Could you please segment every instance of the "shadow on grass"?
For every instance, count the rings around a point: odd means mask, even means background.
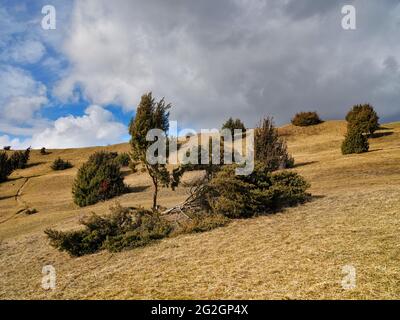
[[[127,188],[127,192],[125,193],[137,193],[145,191],[151,187],[149,186],[128,186]]]
[[[29,163],[24,167],[26,168],[24,169],[33,167],[43,164],[47,163],[46,162],[42,162],[44,161],[40,162]]]
[[[372,138],[378,138],[388,136],[390,136],[394,134],[394,132],[376,132],[372,134],[371,137]]]
[[[15,198],[15,195],[11,195],[9,196],[0,196],[0,201],[3,200],[8,199]]]
[[[295,163],[293,167],[294,168],[296,168],[309,165],[314,164],[319,162],[317,161],[305,161],[307,162],[303,162]]]

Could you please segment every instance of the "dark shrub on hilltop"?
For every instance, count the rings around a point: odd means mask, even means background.
[[[372,135],[375,131],[379,129],[379,118],[377,114],[372,106],[368,104],[358,105],[353,106],[346,116],[346,120],[348,123],[349,127],[357,127],[359,131],[363,133],[368,135]]]
[[[115,160],[117,154],[103,151],[95,153],[89,157],[88,161],[82,165],[78,172],[74,182],[72,191],[74,200],[75,203],[82,207],[115,197],[123,193],[126,189],[120,169],[120,165]]]
[[[10,151],[11,150],[11,146],[5,146],[4,145],[3,150],[7,151]]]
[[[58,158],[52,163],[51,168],[52,169],[56,171],[59,170],[65,170],[73,167],[73,165],[68,161],[64,160],[60,158]]]
[[[287,146],[285,141],[280,137],[279,138],[278,132],[273,123],[272,118],[267,117],[262,120],[257,127],[254,132],[254,145],[255,159],[259,162],[263,163],[270,171],[287,168],[293,167],[294,163],[294,159],[290,156],[287,150]]]
[[[292,124],[296,126],[302,126],[300,127],[315,125],[322,123],[322,121],[317,113],[318,112],[299,112],[301,113],[297,113],[291,121]]]
[[[235,166],[225,166],[211,181],[208,186],[205,194],[209,207],[214,214],[220,214],[230,218],[247,218],[259,214],[272,212],[283,207],[295,205],[303,202],[307,200],[310,195],[305,191],[309,188],[309,184],[297,173],[284,171],[272,174],[264,164],[257,163],[252,174],[248,175],[235,175]]]

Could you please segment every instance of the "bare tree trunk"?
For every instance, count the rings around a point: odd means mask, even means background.
[[[154,191],[153,196],[153,210],[156,210],[157,208],[157,204],[158,188],[158,183],[157,179],[153,178]]]

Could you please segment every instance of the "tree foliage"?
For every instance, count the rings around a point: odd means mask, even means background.
[[[234,134],[234,130],[242,130],[242,132],[246,130],[246,128],[243,122],[238,118],[234,120],[231,116],[222,126],[222,129],[229,129],[231,132],[233,136]]]
[[[271,173],[267,166],[261,163],[257,163],[253,172],[249,175],[235,175],[235,166],[225,166],[211,181],[206,189],[205,196],[211,210],[214,214],[220,214],[232,218],[247,218],[259,214],[269,213],[286,206],[291,206],[306,201],[310,195],[306,191],[310,186],[301,176],[294,172],[282,171],[284,172]]]
[[[129,132],[131,136],[130,142],[131,146],[132,167],[135,171],[138,165],[142,166],[147,171],[151,178],[154,187],[153,200],[153,210],[157,209],[157,203],[158,191],[160,186],[169,187],[173,188],[177,186],[181,171],[177,168],[171,175],[167,169],[165,163],[157,163],[153,164],[148,161],[147,156],[147,150],[154,142],[146,140],[146,136],[151,129],[158,129],[163,131],[165,135],[165,143],[167,144],[168,140],[169,118],[169,110],[171,105],[165,103],[164,98],[156,102],[151,92],[142,96],[134,118],[130,121]],[[166,150],[166,157],[168,157],[168,150]],[[162,156],[159,153],[154,156]]]
[[[342,154],[346,155],[347,154],[361,153],[368,152],[369,148],[369,144],[368,140],[367,135],[364,134],[360,128],[349,125],[348,127],[348,131],[342,144]]]
[[[355,128],[353,127],[359,128],[355,130],[361,131],[361,132],[370,136],[377,130],[379,129],[379,118],[376,112],[373,107],[369,104],[365,104],[361,105],[357,105],[353,106],[346,116],[346,120],[349,126]]]
[[[6,181],[8,177],[13,171],[17,169],[21,169],[25,168],[29,159],[30,152],[30,148],[29,148],[24,151],[16,151],[14,152],[9,156],[7,152],[0,152],[0,182],[2,182]]]
[[[259,124],[254,133],[254,143],[255,159],[260,162],[264,164],[271,171],[280,169],[289,168],[294,165],[294,160],[289,154],[287,150],[287,146],[285,141],[280,137],[279,138],[278,132],[273,123],[272,118],[267,117],[262,119]]]
[[[79,169],[73,185],[72,191],[75,203],[81,207],[89,205],[112,198],[121,194],[126,190],[120,170],[120,165],[115,160],[117,154],[115,153],[102,151],[94,153],[90,156],[87,162],[82,165]]]

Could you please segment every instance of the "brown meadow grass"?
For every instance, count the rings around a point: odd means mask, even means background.
[[[0,299],[269,299],[399,299],[400,293],[400,123],[384,124],[385,129],[378,132],[377,137],[370,140],[370,152],[358,155],[343,156],[339,150],[346,128],[345,121],[329,121],[316,126],[301,128],[290,125],[280,128],[280,133],[287,139],[289,148],[296,161],[294,170],[302,174],[311,184],[312,201],[277,214],[235,221],[223,228],[200,234],[183,235],[162,240],[149,246],[118,253],[103,252],[78,258],[74,258],[51,247],[43,231],[48,227],[64,230],[78,227],[79,218],[91,212],[106,214],[113,200],[80,209],[72,203],[71,186],[77,169],[97,148],[50,150],[50,155],[40,155],[39,149],[32,152],[29,168],[14,172],[8,182],[0,184]],[[132,174],[126,169],[125,182],[134,188],[132,192],[117,198],[121,205],[150,207],[152,190],[150,181],[144,173]],[[41,288],[42,266],[52,264],[57,271],[57,286],[55,290],[46,291]],[[160,194],[160,204],[166,207],[176,204],[184,199],[188,191],[181,186],[175,193],[164,188]],[[342,269],[346,265],[353,265],[357,271],[356,289],[346,290],[341,287]],[[64,171],[51,171],[50,164],[58,157],[70,161],[75,167]],[[120,152],[129,150],[128,143],[101,148]],[[31,215],[17,213],[21,207],[35,208],[38,212]]]

